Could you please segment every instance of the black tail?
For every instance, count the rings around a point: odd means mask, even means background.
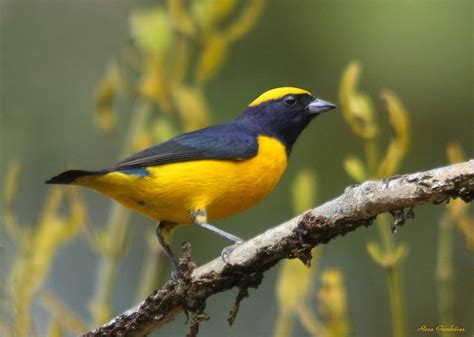
[[[102,174],[108,172],[105,170],[99,171],[95,171],[73,170],[68,170],[58,175],[53,177],[45,182],[47,184],[69,184],[74,182],[77,178],[85,176],[98,174]]]

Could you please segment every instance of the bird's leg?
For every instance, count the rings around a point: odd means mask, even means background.
[[[171,273],[172,278],[176,280],[178,275],[180,271],[180,267],[178,261],[174,255],[169,244],[170,242],[169,235],[171,229],[176,225],[173,223],[164,221],[160,221],[157,225],[155,230],[157,238],[160,244],[165,252],[172,262],[175,269],[175,271]]]
[[[214,233],[222,237],[223,237],[237,245],[242,243],[245,241],[240,238],[234,235],[224,231],[214,226],[207,223],[207,215],[205,209],[200,209],[192,212],[192,217],[193,223]],[[235,246],[231,246],[223,249],[221,257],[225,263],[227,258],[230,253],[231,253]]]
[[[202,209],[192,213],[192,219],[194,223],[195,224],[208,230],[215,233],[216,234],[227,239],[228,240],[237,244],[241,244],[245,241],[234,235],[224,231],[214,226],[207,223],[207,215],[205,210],[203,209]]]

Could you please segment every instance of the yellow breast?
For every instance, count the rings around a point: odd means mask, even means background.
[[[156,220],[162,220],[185,224],[191,223],[190,214],[192,210],[206,209],[209,220],[220,219],[242,211],[258,203],[273,190],[279,181],[287,166],[287,158],[284,145],[274,138],[259,135],[258,140],[259,147],[257,155],[249,159],[236,161],[222,160],[202,160],[168,164],[148,168],[149,176],[141,177],[128,175],[117,172],[110,173],[96,178],[92,181],[79,181],[79,184],[92,188],[113,198],[128,207]]]

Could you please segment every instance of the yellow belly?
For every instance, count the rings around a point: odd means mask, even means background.
[[[237,161],[219,160],[201,160],[155,166],[146,168],[151,175],[142,177],[115,172],[100,176],[86,177],[79,179],[77,184],[89,187],[109,196],[126,206],[155,220],[169,221],[181,224],[190,224],[192,210],[206,209],[209,221],[226,217],[242,211],[258,203],[273,190],[279,181],[287,166],[287,158],[284,145],[274,138],[263,136],[258,137],[259,149],[257,155],[249,159]]]

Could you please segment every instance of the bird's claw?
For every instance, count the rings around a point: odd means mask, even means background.
[[[228,263],[228,259],[230,255],[236,247],[244,242],[245,241],[240,241],[242,242],[236,242],[234,245],[226,247],[222,250],[221,254],[221,258],[223,261],[223,262],[227,264]]]
[[[171,278],[174,280],[172,281],[176,281],[177,282],[180,276],[181,272],[181,271],[182,270],[178,269],[172,272],[171,273]]]

